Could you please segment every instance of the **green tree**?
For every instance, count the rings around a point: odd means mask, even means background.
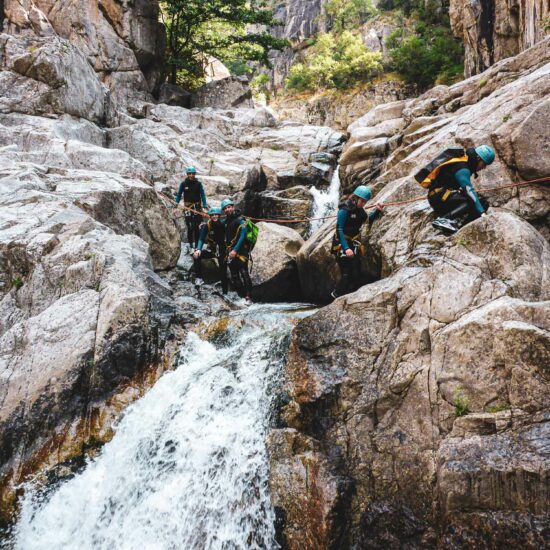
[[[396,31],[387,39],[386,44],[390,51],[390,68],[402,75],[406,82],[413,85],[421,91],[437,82],[448,83],[460,77],[463,72],[463,52],[462,45],[452,35],[450,29],[441,26],[433,27],[420,22],[417,26],[414,34],[403,30]]]
[[[372,1],[373,0],[328,0],[325,6],[325,10],[327,14],[333,21],[333,28],[338,34],[345,29],[354,28],[358,27],[377,14],[377,10]]]
[[[286,82],[287,88],[299,91],[336,88],[341,89],[349,88],[359,82],[367,81],[374,72],[381,70],[381,54],[371,52],[365,47],[359,34],[355,34],[345,31],[339,35],[328,33],[318,35],[317,40],[301,63],[297,63],[292,66]]]
[[[169,68],[169,79],[171,83],[191,84],[199,82],[203,77],[206,64],[209,56],[232,61],[252,61],[269,66],[268,52],[273,49],[280,50],[288,44],[286,40],[278,39],[263,30],[249,32],[251,28],[273,26],[277,24],[273,17],[272,11],[268,9],[266,0],[161,0],[161,15],[167,30],[167,64]]]

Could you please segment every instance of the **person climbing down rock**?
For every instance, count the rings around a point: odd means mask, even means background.
[[[221,219],[222,210],[218,207],[211,207],[208,212],[210,219],[200,225],[197,249],[193,254],[194,266],[194,270],[197,278],[202,279],[202,260],[207,259],[216,258],[218,263],[218,270],[223,294],[227,294],[228,288],[225,235],[225,226]]]
[[[249,262],[251,245],[247,238],[248,229],[246,221],[241,214],[240,210],[235,210],[233,201],[229,199],[224,199],[221,204],[222,210],[226,217],[225,222],[225,240],[228,254],[227,259],[231,277],[231,281],[239,296],[243,297],[250,302],[252,301],[252,284],[249,273]]]
[[[375,220],[383,209],[382,205],[377,204],[375,210],[368,214],[364,209],[365,204],[373,196],[371,191],[367,186],[359,185],[347,200],[339,205],[335,232],[332,244],[331,253],[335,255],[341,274],[341,278],[332,294],[333,299],[357,289],[361,282],[361,262],[362,248],[360,240],[361,226],[368,220],[369,224]]]
[[[415,179],[424,187],[428,189],[428,200],[437,217],[432,223],[433,227],[448,234],[454,233],[466,224],[481,216],[485,215],[489,206],[488,202],[477,194],[471,182],[472,173],[477,179],[477,173],[491,164],[495,158],[495,151],[489,145],[481,145],[475,148],[461,149],[447,149],[415,175]]]
[[[191,166],[186,169],[187,177],[180,184],[176,197],[176,202],[178,206],[183,196],[184,205],[187,207],[197,211],[201,211],[201,207],[204,209],[208,208],[205,192],[201,181],[196,178],[196,168]],[[185,211],[185,221],[187,229],[187,239],[191,248],[195,250],[198,239],[199,233],[199,227],[202,221],[201,215],[189,211]],[[177,211],[177,205],[174,209],[174,213]]]

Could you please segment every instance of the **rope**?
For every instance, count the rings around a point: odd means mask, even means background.
[[[487,188],[481,188],[479,191],[483,193],[498,191],[504,189],[530,186],[539,183],[550,183],[550,176],[546,177],[514,183],[500,185]],[[246,216],[246,218],[250,219],[256,222],[269,222],[282,224],[287,223],[302,223],[321,220],[334,219],[338,215],[330,215],[321,217],[297,219],[274,219],[258,218]],[[384,207],[389,207],[402,206],[427,199],[425,195],[406,200],[383,203],[379,204]],[[195,210],[184,205],[179,205],[171,198],[161,194],[155,190],[161,199],[166,199],[178,207],[203,217],[210,217],[206,213]],[[365,207],[365,210],[376,208],[376,204]]]

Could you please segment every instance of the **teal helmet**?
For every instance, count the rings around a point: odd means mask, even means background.
[[[219,207],[212,207],[208,210],[208,214],[211,216],[214,215],[221,215],[222,213],[222,209]]]
[[[186,173],[189,174],[196,174],[197,172],[196,168],[194,166],[190,166],[186,168]]]
[[[221,204],[221,207],[222,211],[226,207],[230,205],[234,205],[234,202],[230,199],[224,199]]]
[[[477,147],[476,146],[475,151],[479,158],[487,165],[492,164],[495,158],[495,152],[493,148],[487,145],[481,145]]]
[[[368,187],[364,185],[360,185],[354,190],[353,195],[357,196],[358,197],[367,201],[371,199],[372,195],[371,191]]]

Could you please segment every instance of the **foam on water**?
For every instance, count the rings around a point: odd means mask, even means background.
[[[246,315],[230,323],[234,328],[224,335],[225,343],[217,347],[189,333],[176,370],[164,375],[144,397],[128,408],[117,428],[114,438],[84,470],[46,495],[32,489],[26,492],[13,541],[15,548],[27,550],[49,549],[108,550],[225,549],[276,549],[273,509],[268,492],[268,471],[265,440],[273,407],[272,399],[278,382],[290,331],[288,306],[252,306]]]
[[[324,190],[319,190],[314,186],[309,189],[313,197],[313,211],[312,218],[317,218],[331,215],[336,213],[338,204],[340,185],[338,166],[334,172],[328,189]],[[310,234],[311,234],[322,226],[328,220],[313,220],[310,224]]]

